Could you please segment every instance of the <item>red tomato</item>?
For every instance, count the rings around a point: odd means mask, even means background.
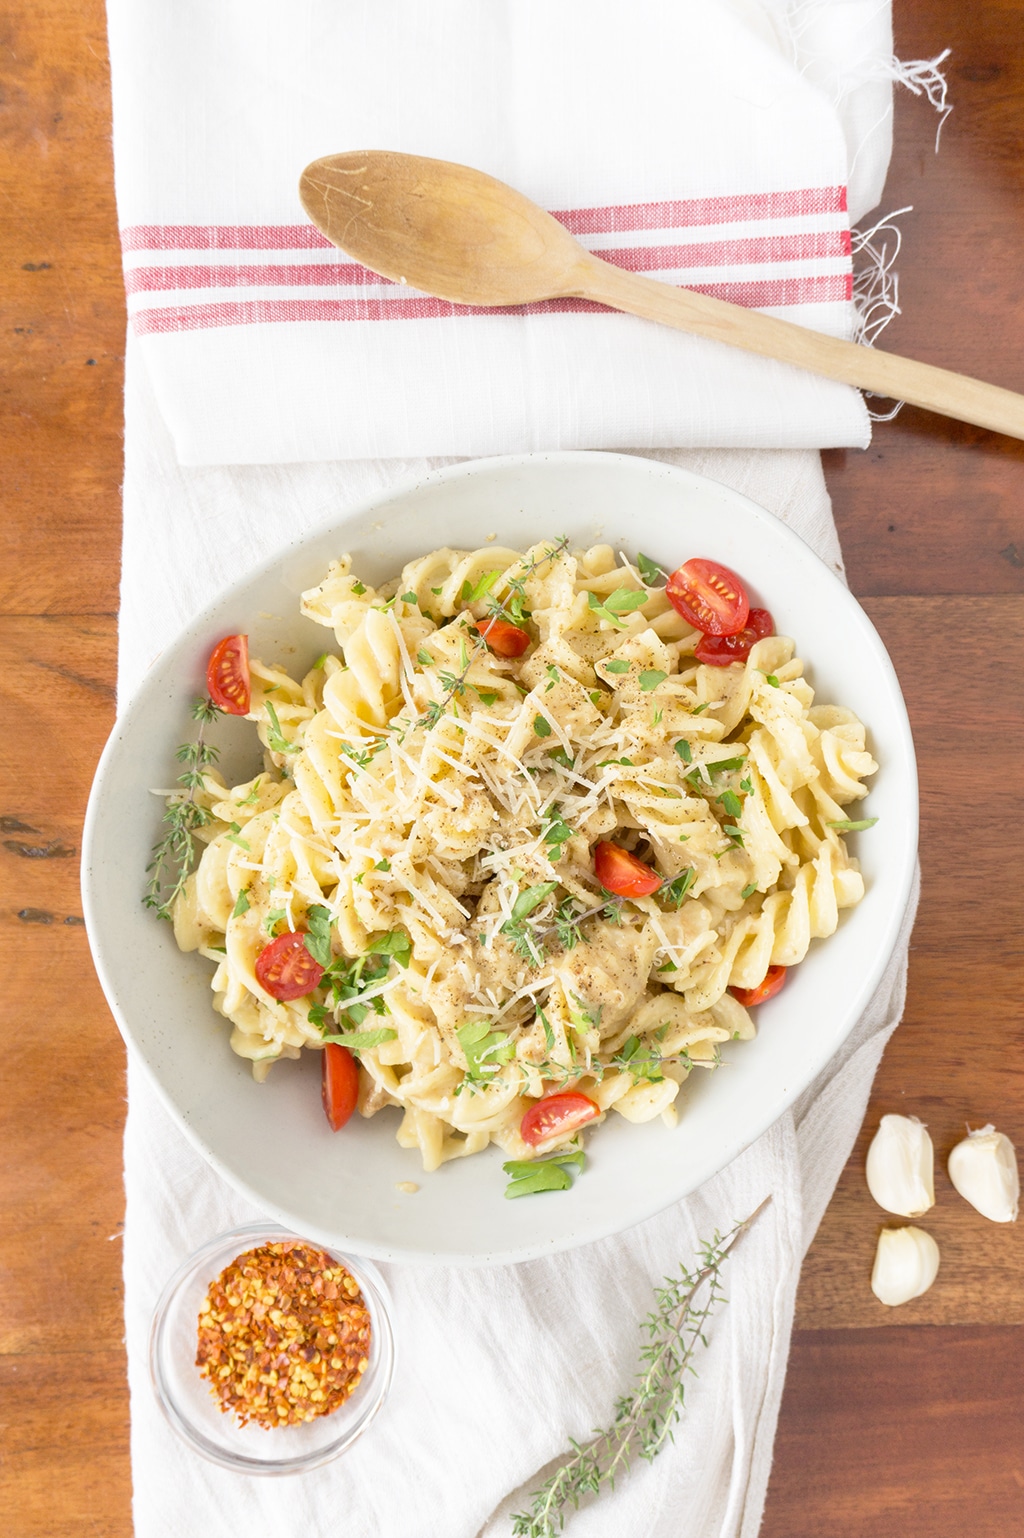
[[[666,588],[667,597],[674,608],[696,628],[707,635],[720,636],[732,635],[742,631],[747,622],[750,605],[741,580],[727,567],[702,558],[695,558],[688,561],[669,576]]]
[[[536,1145],[562,1134],[574,1131],[600,1115],[600,1110],[596,1103],[580,1092],[568,1091],[548,1096],[532,1104],[523,1115],[520,1130],[523,1140],[529,1144]]]
[[[603,841],[597,844],[594,853],[594,866],[597,877],[605,889],[617,895],[629,898],[649,896],[661,886],[663,880],[656,871],[630,853],[614,843]]]
[[[765,977],[760,984],[753,988],[730,987],[729,992],[745,1007],[755,1006],[775,996],[783,987],[786,977],[786,967],[774,965],[769,967]]]
[[[207,688],[211,699],[221,710],[234,715],[246,715],[250,707],[250,682],[247,634],[236,634],[223,638],[214,649],[209,660],[207,671]]]
[[[359,1080],[358,1067],[351,1053],[338,1043],[326,1043],[322,1053],[322,1101],[327,1118],[333,1130],[338,1131],[350,1118],[357,1102]]]
[[[523,655],[531,642],[528,632],[508,622],[495,617],[478,621],[470,616],[470,622],[474,628],[478,630],[488,646],[497,656],[513,658]]]
[[[766,609],[750,608],[746,626],[736,634],[719,636],[703,635],[695,650],[697,661],[714,666],[726,666],[733,662],[745,660],[755,642],[774,634],[774,624],[771,614]]]
[[[282,1002],[294,1000],[308,994],[321,980],[324,970],[306,948],[304,931],[285,932],[276,938],[259,953],[255,965],[256,976],[261,986],[275,999]]]

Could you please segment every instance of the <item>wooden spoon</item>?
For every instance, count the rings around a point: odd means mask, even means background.
[[[335,154],[314,161],[303,171],[298,188],[305,211],[329,240],[374,272],[451,302],[477,306],[507,306],[566,296],[583,297],[635,315],[801,367],[819,375],[1016,437],[1024,439],[1024,396],[946,370],[845,341],[738,306],[625,271],[586,251],[554,218],[517,191],[478,170],[445,161],[384,151]]]

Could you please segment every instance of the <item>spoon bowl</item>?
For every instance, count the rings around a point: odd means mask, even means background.
[[[331,242],[377,274],[457,304],[498,307],[576,296],[783,362],[882,396],[904,401],[983,427],[1024,439],[1024,396],[945,370],[821,334],[786,321],[617,268],[588,252],[550,215],[513,188],[477,170],[448,162],[384,150],[335,154],[313,161],[302,173],[298,192],[307,214]]]
[[[481,306],[517,305],[581,292],[588,255],[553,217],[517,191],[478,170],[422,157],[380,151],[337,154],[314,161],[301,173],[300,196],[307,214],[330,240],[374,272],[454,303]]]

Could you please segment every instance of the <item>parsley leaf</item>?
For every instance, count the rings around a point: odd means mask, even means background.
[[[619,587],[603,600],[590,589],[587,594],[589,608],[601,619],[606,621],[617,629],[625,629],[626,625],[621,616],[630,613],[643,606],[648,600],[648,592]]]
[[[574,767],[575,759],[571,758],[564,748],[560,747],[559,748],[548,751],[547,756],[568,770],[572,770]]]
[[[637,560],[638,568],[642,579],[648,587],[656,586],[659,578],[667,575],[663,568],[646,555],[640,551]]]
[[[603,666],[606,672],[613,674],[623,674],[629,671],[632,665],[629,660],[622,658],[611,658],[604,662]]]
[[[457,1036],[467,1060],[466,1082],[471,1085],[486,1085],[492,1082],[499,1072],[502,1065],[514,1056],[515,1046],[508,1034],[490,1031],[490,1021],[471,1021],[457,1030]]]
[[[501,575],[501,571],[496,569],[485,573],[474,586],[467,581],[464,582],[460,596],[460,601],[465,604],[473,603],[485,597]]]
[[[276,711],[273,703],[268,700],[265,703],[271,726],[268,730],[268,745],[271,751],[284,754],[299,752],[297,745],[289,741],[284,737]]]
[[[238,917],[243,915],[249,910],[250,906],[247,889],[241,889],[238,894],[232,913],[231,917]]]
[[[327,657],[327,653],[323,651],[312,665],[312,670],[322,669],[325,663]]]
[[[331,963],[331,915],[329,909],[321,904],[309,907],[307,914],[308,929],[304,937],[305,948],[317,963],[326,969]]]
[[[744,901],[758,891],[757,882],[751,882],[742,889],[741,896]]]
[[[401,601],[406,604],[418,606],[418,597],[416,593],[412,591],[401,594]]]
[[[679,907],[696,878],[696,871],[694,867],[690,867],[678,876],[665,883],[658,890],[657,895],[674,908]]]
[[[741,756],[707,763],[705,767],[710,774],[723,773],[742,768],[746,762],[745,757]]]
[[[727,815],[735,821],[742,814],[742,803],[738,795],[733,790],[726,790],[717,798],[723,807]]]
[[[424,648],[420,648],[417,653],[417,662],[422,666],[431,666],[434,660],[431,654]]]
[[[550,1158],[535,1160],[510,1160],[503,1164],[503,1172],[511,1178],[504,1195],[509,1199],[547,1191],[557,1191],[570,1189],[573,1183],[568,1171],[573,1165],[579,1172],[585,1168],[585,1151],[581,1148],[556,1151]]]
[[[639,679],[641,690],[645,692],[650,692],[657,688],[667,677],[667,673],[661,670],[652,669],[642,671]]]
[[[558,881],[549,881],[530,886],[520,893],[511,910],[510,923],[521,923],[558,885]]]
[[[360,596],[366,592],[366,586],[357,580],[353,583],[352,588],[353,593]]]
[[[494,691],[488,691],[477,688],[475,690],[481,702],[486,708],[494,705],[498,698],[498,693]]]
[[[660,1066],[662,1060],[660,1053],[634,1035],[629,1037],[616,1055],[612,1059],[612,1063],[626,1069],[630,1074],[634,1083],[644,1080],[650,1082],[658,1082],[664,1079]]]
[[[548,857],[553,863],[562,857],[562,845],[573,837],[573,829],[562,819],[560,807],[554,804],[545,820],[542,832],[544,841],[547,846]]]
[[[674,750],[684,763],[688,764],[692,762],[692,750],[691,745],[687,739],[683,738],[674,744]]]
[[[391,956],[403,969],[408,967],[411,956],[411,941],[405,930],[395,929],[375,938],[369,945],[367,955]]]
[[[381,1027],[368,1031],[361,1031],[324,1035],[325,1042],[337,1043],[356,1053],[375,1047],[385,1042],[396,1039],[397,1035],[395,1029]],[[353,1014],[358,1006],[353,1006]]]
[[[827,822],[826,826],[842,831],[862,831],[874,826],[879,821],[878,817],[858,820],[839,820]]]
[[[236,822],[231,822],[229,831],[225,836],[227,841],[231,842],[246,852],[250,852],[250,846],[248,842],[240,836],[241,832],[241,826]]]
[[[551,725],[543,715],[539,714],[534,717],[533,727],[535,735],[544,738],[551,735]]]

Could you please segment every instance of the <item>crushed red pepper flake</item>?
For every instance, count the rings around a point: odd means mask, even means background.
[[[243,1426],[251,1421],[266,1428],[302,1423],[337,1410],[354,1392],[369,1362],[371,1319],[357,1282],[348,1270],[323,1251],[300,1239],[266,1243],[238,1256],[210,1286],[199,1313],[197,1365],[225,1413],[233,1411]]]

